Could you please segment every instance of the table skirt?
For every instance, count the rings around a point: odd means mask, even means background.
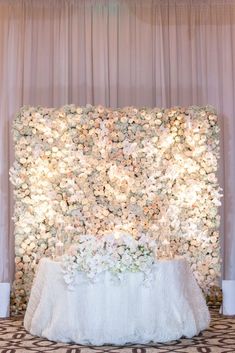
[[[117,280],[108,272],[101,273],[94,283],[90,282],[84,273],[77,273],[75,290],[69,290],[64,280],[60,263],[45,258],[40,261],[37,273],[32,288],[24,320],[24,326],[31,334],[44,337],[54,341],[67,342],[73,342],[85,345],[89,344],[96,345],[110,344],[121,345],[128,343],[134,343],[145,344],[151,342],[165,342],[178,339],[183,336],[190,338],[208,327],[210,320],[210,315],[201,291],[185,259],[164,260],[158,261],[153,265],[149,281],[145,282],[143,273],[126,273],[121,280]]]

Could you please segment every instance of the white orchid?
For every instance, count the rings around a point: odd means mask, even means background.
[[[62,257],[62,264],[65,281],[71,289],[75,281],[77,271],[81,271],[86,273],[88,278],[93,280],[96,276],[98,274],[104,271],[109,271],[114,274],[130,271],[130,272],[141,271],[145,273],[149,272],[152,265],[154,263],[155,255],[156,242],[151,239],[146,235],[142,234],[138,239],[134,239],[130,234],[120,233],[117,238],[117,234],[110,234],[103,237],[98,241],[95,236],[81,235],[76,245],[72,245],[65,256]]]

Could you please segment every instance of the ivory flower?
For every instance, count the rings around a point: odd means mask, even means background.
[[[97,238],[97,243],[102,242],[102,237],[119,229],[135,238],[142,233],[157,242],[159,258],[163,241],[167,239],[169,253],[184,255],[190,263],[203,290],[208,293],[212,284],[217,284],[220,270],[219,239],[217,229],[219,224],[218,209],[220,205],[221,192],[217,179],[217,160],[219,156],[219,131],[216,115],[212,107],[186,107],[168,109],[146,108],[137,109],[132,107],[114,110],[100,106],[96,107],[89,105],[82,107],[71,105],[56,109],[25,107],[16,116],[13,128],[16,160],[10,170],[11,180],[14,185],[15,207],[14,217],[17,263],[23,263],[16,269],[24,274],[18,273],[14,286],[15,291],[23,291],[14,303],[19,311],[24,307],[29,293],[36,265],[41,257],[53,253],[58,234],[63,232],[69,245],[77,242],[82,234],[91,234]],[[122,247],[118,251],[123,257],[122,269],[130,267],[134,269],[141,268],[142,260],[131,263]],[[103,261],[97,256],[91,263],[93,267]],[[63,219],[63,226],[57,222],[59,218]]]

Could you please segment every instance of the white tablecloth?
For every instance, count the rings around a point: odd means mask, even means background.
[[[40,261],[38,271],[34,281],[24,321],[24,326],[31,334],[45,337],[53,341],[72,342],[97,345],[135,343],[162,342],[178,339],[183,336],[191,337],[208,327],[210,319],[209,312],[202,294],[186,261],[182,259],[156,261],[152,269],[152,281],[146,285],[142,273],[126,273],[122,281],[113,281],[110,273],[106,272],[100,275],[95,283],[88,282],[84,273],[78,273],[76,278],[77,284],[74,291],[68,290],[63,278],[60,263],[45,258]]]

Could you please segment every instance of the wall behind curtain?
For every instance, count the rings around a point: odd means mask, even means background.
[[[224,184],[224,206],[222,214],[222,230],[224,246],[224,279],[235,279],[235,195],[235,8],[235,2],[231,0],[71,0],[0,0],[0,191],[0,281],[5,281],[13,278],[14,264],[14,243],[11,220],[12,210],[12,192],[8,179],[8,171],[13,159],[11,133],[11,124],[15,114],[22,105],[39,105],[57,107],[69,103],[83,105],[87,103],[98,104],[114,107],[122,107],[127,105],[144,106],[204,105],[209,104],[215,106],[221,118],[222,138],[221,145],[223,156],[221,160],[220,178]]]

